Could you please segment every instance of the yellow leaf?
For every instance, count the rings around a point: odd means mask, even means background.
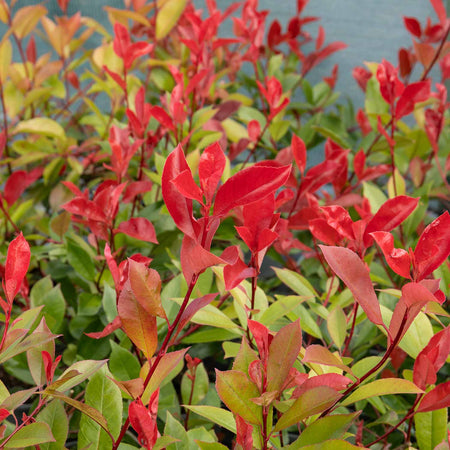
[[[103,7],[107,12],[109,16],[112,23],[117,22],[121,23],[122,25],[127,26],[128,24],[128,18],[135,22],[139,23],[145,26],[150,26],[149,20],[143,15],[137,12],[127,10],[123,10],[115,8],[108,6]]]
[[[12,130],[13,134],[23,133],[27,133],[40,134],[52,137],[63,139],[65,138],[65,132],[63,128],[60,124],[53,120],[48,118],[39,117],[19,122]]]
[[[8,21],[9,13],[9,9],[7,4],[5,0],[0,0],[0,21],[4,22],[2,23],[7,23]]]
[[[178,20],[185,8],[187,1],[185,0],[167,0],[165,1],[158,1],[158,11],[156,19],[156,40],[164,39],[176,24]]]
[[[16,34],[19,39],[26,37],[36,26],[40,18],[47,14],[47,10],[44,6],[40,5],[34,5],[30,6],[26,6],[17,11],[12,21],[12,31]]]
[[[8,74],[8,69],[11,64],[12,56],[12,48],[11,44],[9,40],[5,40],[0,46],[0,82],[3,84],[5,81]]]

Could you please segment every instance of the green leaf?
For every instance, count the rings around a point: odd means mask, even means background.
[[[256,352],[251,348],[246,338],[243,338],[238,352],[232,366],[233,370],[238,370],[245,373],[248,373],[248,369],[251,362],[257,360],[258,356]]]
[[[447,415],[447,408],[441,409],[423,413],[418,413],[414,415],[416,433],[416,437],[420,450],[432,450],[447,437],[447,422],[448,424]]]
[[[44,306],[43,311],[46,322],[51,331],[57,334],[61,329],[64,319],[66,307],[66,303],[59,285],[54,287],[46,290],[44,294],[40,288],[39,291],[39,295],[33,295],[31,298],[31,306],[33,307]],[[46,288],[52,285],[50,279],[45,278],[39,281],[47,280],[50,281],[50,285],[47,281],[43,284]]]
[[[229,317],[216,307],[212,305],[207,305],[198,310],[191,319],[190,322],[203,325],[207,325],[219,328],[228,329],[239,329],[238,325],[232,321]],[[181,306],[182,298],[173,298],[172,300]]]
[[[368,199],[371,209],[371,211],[374,215],[378,211],[382,204],[384,204],[388,199],[381,189],[373,183],[367,182],[363,182],[363,193],[364,197]]]
[[[52,434],[50,427],[46,423],[40,422],[36,422],[25,426],[15,433],[7,443],[2,446],[4,448],[17,448],[17,449],[25,447],[38,445],[49,442],[54,442],[55,440]]]
[[[313,126],[312,128],[314,129],[323,136],[331,139],[343,148],[347,148],[351,147],[351,145],[335,132],[328,128],[321,126]]]
[[[158,0],[157,4],[158,6],[158,10],[156,18],[156,39],[160,40],[167,36],[172,29],[176,24],[178,20],[185,8],[187,0]]]
[[[292,405],[281,417],[276,424],[274,431],[279,431],[289,427],[290,426],[296,424],[307,417],[317,414],[325,410],[334,404],[341,396],[341,395],[333,389],[327,386],[318,386],[310,389],[299,396]]]
[[[200,441],[197,440],[196,443],[198,446],[200,450],[220,450],[225,449],[225,450],[229,447],[224,446],[224,445],[217,442],[212,442],[212,443]]]
[[[106,420],[104,416],[95,408],[83,402],[81,402],[52,389],[47,388],[44,392],[45,394],[61,400],[83,413],[86,416],[90,418],[97,424],[106,431],[108,430],[108,425]]]
[[[330,313],[327,319],[327,327],[328,331],[336,346],[340,349],[345,341],[347,325],[347,321],[346,316],[343,310],[337,305]]]
[[[315,320],[307,309],[302,305],[298,305],[295,310],[287,314],[287,317],[292,320],[297,320],[295,319],[300,318],[300,322],[302,330],[308,334],[319,339],[323,339],[321,330],[317,324],[316,320]]]
[[[195,381],[194,386],[192,391],[192,381],[187,374],[191,373],[187,370],[183,375],[181,383],[181,390],[182,402],[187,405],[191,404],[195,405],[201,402],[201,401],[206,395],[208,391],[209,387],[209,382],[208,375],[205,368],[203,363],[201,363],[196,367],[195,374]],[[191,390],[192,392],[192,398],[191,395]]]
[[[76,362],[66,369],[56,382],[49,386],[48,388],[55,390],[61,393],[70,389],[76,386],[88,378],[99,370],[106,362],[106,360],[96,361],[98,360],[84,360]],[[71,374],[76,374],[76,375],[69,378]]]
[[[63,448],[66,442],[69,424],[67,416],[61,401],[57,400],[53,400],[40,412],[36,418],[38,422],[44,422],[48,424],[55,439],[55,442],[50,442],[39,445],[41,450],[59,450]]]
[[[355,449],[353,450],[361,449],[361,447],[352,444],[346,441],[334,439],[335,440],[328,440],[324,442],[315,444],[313,445],[309,445],[302,447],[301,446],[302,450],[350,450]],[[291,450],[291,446],[288,447],[288,449]],[[298,447],[292,447],[295,449]]]
[[[276,141],[277,141],[281,140],[288,130],[290,125],[290,122],[286,120],[278,120],[276,121],[271,123],[269,127],[269,131],[272,138]]]
[[[116,379],[123,381],[134,379],[139,377],[140,365],[135,355],[134,355],[128,350],[122,347],[113,341],[111,339],[110,343],[112,350],[110,357],[109,367],[112,373]]]
[[[413,394],[422,393],[424,392],[413,383],[405,379],[393,378],[385,378],[383,379],[379,379],[359,387],[348,397],[341,402],[341,405],[344,406],[372,397],[391,394],[407,394],[405,393]]]
[[[171,436],[179,441],[168,446],[166,450],[174,450],[172,449],[181,450],[189,450],[188,443],[188,437],[186,431],[179,421],[174,418],[168,411],[166,417],[166,421],[164,429],[164,435]]]
[[[40,134],[61,139],[65,139],[66,137],[64,129],[59,123],[52,119],[48,118],[41,117],[37,117],[19,122],[13,129],[12,134],[25,133]]]
[[[66,236],[67,254],[68,259],[69,263],[74,269],[77,273],[86,279],[92,281],[94,280],[97,272],[93,260],[93,255],[87,251],[84,247],[80,246],[78,242],[71,237]]]
[[[351,423],[361,412],[356,412],[351,414],[338,414],[324,417],[317,420],[310,425],[304,430],[302,432],[300,436],[294,443],[289,446],[289,450],[294,450],[302,448],[305,446],[322,443],[328,440],[341,438]]]
[[[282,269],[274,267],[272,268],[276,273],[277,277],[286,285],[299,295],[307,297],[309,300],[313,301],[318,296],[316,292],[310,283],[304,277],[297,273],[293,271],[286,269]]]
[[[201,416],[222,427],[236,434],[236,425],[235,420],[233,414],[229,411],[219,408],[213,406],[203,405],[184,405],[184,407]]]
[[[239,415],[248,422],[254,424],[261,424],[262,420],[262,407],[250,400],[260,396],[258,388],[250,381],[245,373],[237,370],[225,371],[223,372],[216,370],[216,389],[221,399],[232,412]]]
[[[86,389],[85,400],[86,404],[96,409],[106,420],[109,431],[114,438],[117,438],[120,432],[122,420],[122,398],[120,390],[116,384],[106,376],[106,371],[102,370],[94,374],[88,384]],[[111,449],[111,438],[99,424],[87,416],[83,414],[80,421],[80,430],[78,436],[78,447],[82,448],[90,444],[93,448],[106,450]]]
[[[263,313],[259,319],[259,322],[267,326],[268,326],[287,314],[294,309],[298,305],[306,300],[306,297],[297,296],[293,295],[289,296],[276,295],[276,299]]]

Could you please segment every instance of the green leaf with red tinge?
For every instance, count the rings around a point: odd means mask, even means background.
[[[128,259],[129,268],[128,277],[131,289],[136,299],[139,303],[149,314],[163,318],[167,317],[161,303],[160,293],[161,289],[161,281],[159,273],[156,270],[146,267],[146,265],[135,261],[132,259]]]
[[[306,348],[304,357],[302,361],[304,363],[312,363],[325,365],[339,368],[349,373],[352,373],[351,369],[342,362],[339,357],[332,353],[326,348],[320,345],[311,345]]]
[[[235,414],[240,416],[249,423],[258,424],[262,424],[262,407],[254,403],[251,399],[261,396],[257,386],[251,382],[245,373],[235,370],[221,372],[216,369],[216,389],[221,399],[230,410]]]
[[[157,347],[157,331],[156,316],[147,311],[136,298],[131,288],[129,279],[125,284],[123,289],[120,294],[117,306],[122,329],[138,348],[144,352],[146,358],[151,358]]]
[[[382,379],[379,379],[359,387],[349,396],[341,402],[342,407],[367,398],[391,394],[406,394],[404,393],[414,394],[423,393],[423,390],[419,388],[413,383],[407,380],[398,378],[386,378]]]
[[[177,368],[178,364],[183,360],[185,354],[189,349],[189,347],[184,349],[173,352],[167,353],[162,357],[151,378],[142,396],[142,403],[147,404],[149,400],[151,395],[171,373],[173,371]]]
[[[302,333],[299,319],[295,322],[287,325],[280,330],[275,336],[270,344],[267,368],[267,391],[269,392],[281,390],[288,379],[289,372],[297,358],[302,346]]]
[[[334,404],[342,395],[331,388],[326,386],[319,386],[310,389],[299,396],[292,405],[281,417],[276,424],[274,431],[279,431],[289,427],[312,415],[318,414]]]

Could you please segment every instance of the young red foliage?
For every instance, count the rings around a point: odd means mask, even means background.
[[[15,297],[19,290],[27,272],[29,266],[31,255],[30,247],[28,243],[21,233],[9,244],[5,267],[5,274],[3,282],[3,286],[7,301],[11,305]]]

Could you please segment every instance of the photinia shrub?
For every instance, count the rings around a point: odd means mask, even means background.
[[[449,195],[450,139],[446,82],[450,77],[449,20],[442,0],[431,0],[436,18],[404,17],[405,33],[411,34],[412,46],[398,50],[398,61],[371,62],[354,69],[353,76],[365,94],[365,105],[357,112],[334,91],[339,68],[314,85],[309,76],[315,67],[346,44],[327,41],[324,29],[303,13],[307,1],[293,2],[294,15],[284,27],[252,0],[237,2],[223,10],[212,0],[200,11],[188,0],[124,0],[124,9],[104,7],[111,25],[109,30],[82,14],[67,15],[68,0],[58,0],[62,15],[50,18],[45,3],[23,6],[15,0],[0,0],[0,19],[6,30],[0,44],[1,279],[0,314],[0,449],[244,449],[322,449],[383,448],[448,449],[450,444],[447,409],[450,405],[450,315],[448,311],[450,235]],[[222,25],[230,23],[233,35],[224,37]],[[324,159],[312,158],[311,150],[323,150]],[[90,49],[89,38],[96,37],[99,44]]]

